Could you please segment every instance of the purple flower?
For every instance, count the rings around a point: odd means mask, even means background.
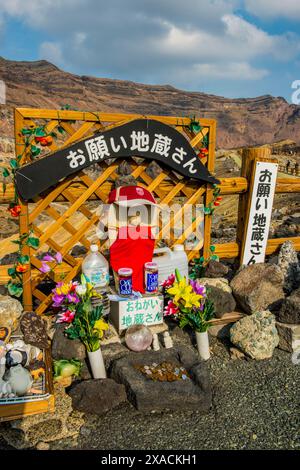
[[[48,253],[43,257],[43,261],[48,262],[53,262],[54,260],[54,258]]]
[[[192,286],[193,290],[197,295],[201,295],[201,296],[205,297],[206,289],[206,287],[202,285],[197,281],[190,280],[190,285]]]
[[[47,272],[51,271],[51,269],[46,263],[42,262],[42,265],[40,269],[39,270],[43,273],[49,273]]]
[[[54,301],[53,306],[56,307],[60,307],[63,302],[65,298],[65,296],[61,294],[62,295],[56,294],[55,293],[52,297],[53,301]]]
[[[66,297],[69,303],[79,303],[79,299],[77,295],[74,293],[68,293]]]
[[[58,251],[54,257],[58,264],[61,264],[63,259],[63,257],[61,253],[59,252]]]

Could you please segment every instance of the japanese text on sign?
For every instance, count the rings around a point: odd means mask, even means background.
[[[67,156],[70,168],[76,169],[84,166],[87,161],[92,162],[97,162],[102,160],[106,157],[113,157],[115,153],[120,152],[121,149],[130,149],[130,151],[147,152],[172,160],[179,165],[188,170],[191,175],[198,173],[194,165],[197,157],[193,157],[183,163],[184,158],[188,153],[181,147],[176,147],[173,143],[172,138],[162,134],[155,133],[154,137],[144,131],[132,131],[130,135],[130,142],[123,135],[118,139],[112,138],[106,138],[105,135],[98,136],[85,141],[85,152],[81,149],[71,150]]]
[[[247,265],[264,262],[266,248],[268,237],[274,197],[277,174],[278,164],[267,162],[256,162],[255,175],[249,218],[242,264]]]

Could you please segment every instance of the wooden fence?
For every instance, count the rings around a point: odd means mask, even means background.
[[[23,254],[30,256],[30,268],[23,275],[23,304],[25,309],[32,309],[34,298],[38,300],[37,312],[42,314],[50,305],[52,297],[41,290],[40,283],[48,277],[56,279],[63,272],[67,281],[73,279],[81,269],[81,259],[71,255],[72,248],[79,243],[88,248],[92,239],[87,234],[94,231],[99,221],[99,213],[90,206],[92,201],[105,203],[109,193],[119,175],[118,170],[123,159],[115,159],[108,163],[100,163],[101,170],[94,179],[83,171],[64,180],[42,196],[36,197],[32,203],[21,202],[20,235],[28,234],[31,229],[39,239],[41,245],[35,250],[27,246],[23,247]],[[51,144],[50,150],[55,151],[101,130],[119,125],[135,118],[144,118],[155,119],[174,127],[185,135],[192,147],[200,149],[203,145],[203,138],[208,140],[208,157],[201,160],[214,174],[215,155],[216,121],[208,119],[199,119],[201,129],[196,131],[190,129],[191,119],[178,117],[148,116],[121,114],[47,110],[22,108],[15,110],[15,129],[16,155],[23,155],[21,164],[27,163],[28,155],[21,129],[43,125],[48,132],[55,132],[58,127],[65,132]],[[169,169],[162,168],[157,176],[151,177],[148,170],[149,161],[132,159],[125,159],[130,165],[132,176],[143,186],[152,192],[160,203],[170,204],[178,197],[182,206],[172,215],[168,224],[159,227],[158,240],[163,240],[166,233],[170,231],[169,247],[186,241],[199,224],[200,216],[194,217],[179,239],[174,236],[175,223],[182,218],[186,204],[194,205],[203,202],[207,206],[213,201],[213,189],[209,184],[199,187],[198,183],[181,177]],[[270,150],[263,148],[245,151],[241,176],[233,178],[220,178],[221,195],[240,195],[239,212],[236,243],[216,244],[216,254],[221,258],[232,258],[240,256],[243,239],[243,230],[248,202],[248,189],[252,168],[252,162],[260,158],[268,158]],[[63,264],[54,266],[53,273],[44,274],[39,271],[41,265],[40,254],[49,249],[61,252],[63,256]],[[295,178],[277,178],[276,193],[300,192],[300,180]],[[208,257],[211,243],[211,215],[205,215],[203,256]],[[7,204],[11,202],[14,192],[13,184],[7,186],[5,193],[0,194],[0,202]],[[274,253],[286,239],[276,239],[268,241],[267,254]],[[203,240],[199,240],[195,247],[187,253],[190,260],[198,255]],[[9,278],[7,272],[8,266],[2,266],[0,270],[0,283],[6,283]],[[297,249],[300,250],[300,236],[292,239]],[[108,246],[104,241],[100,249],[104,249]]]

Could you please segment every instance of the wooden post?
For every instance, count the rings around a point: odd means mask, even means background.
[[[23,306],[24,310],[32,310],[33,306],[32,301],[31,272],[31,262],[29,262],[28,270],[22,275],[23,291]],[[24,143],[22,137],[20,133],[22,128],[24,124],[22,115],[15,109],[15,146],[16,156],[21,155],[24,150]],[[19,198],[18,202],[21,207],[20,217],[19,221],[19,225],[20,235],[28,234],[29,230],[28,213],[28,204]],[[30,257],[30,249],[27,245],[22,248],[22,255],[26,255]]]
[[[242,159],[242,165],[241,176],[247,178],[248,186],[247,192],[240,195],[239,200],[238,216],[237,235],[237,241],[239,245],[239,253],[240,263],[242,262],[245,246],[248,222],[250,211],[251,201],[254,182],[255,168],[256,163],[260,161],[267,161],[277,163],[277,159],[271,157],[271,149],[266,147],[261,147],[257,148],[249,148],[243,150]]]
[[[215,166],[215,154],[216,132],[216,123],[214,122],[211,126],[209,133],[209,151],[207,165],[208,170],[213,174]],[[211,237],[212,215],[204,215],[204,231],[203,254],[204,258],[206,259],[210,256]],[[206,185],[206,192],[204,200],[205,200],[205,206],[212,202],[213,198],[213,194],[214,190],[211,185]]]

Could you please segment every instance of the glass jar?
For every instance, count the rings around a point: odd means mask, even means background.
[[[127,296],[132,295],[132,278],[133,270],[130,268],[120,268],[118,271],[118,280],[119,294],[122,295]]]
[[[153,294],[158,292],[158,264],[154,262],[146,262],[144,266],[144,272],[145,288],[145,292],[148,293]]]

